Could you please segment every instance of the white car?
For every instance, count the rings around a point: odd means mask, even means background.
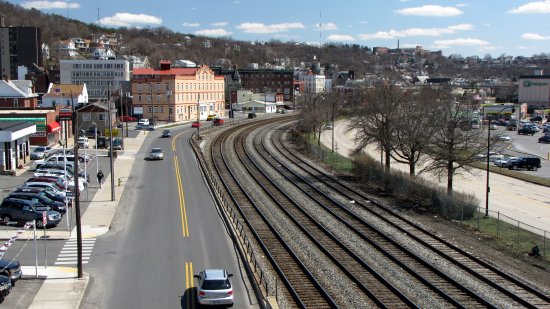
[[[43,159],[50,154],[53,150],[53,148],[52,147],[44,146],[39,146],[34,149],[34,150],[30,155],[31,159],[34,160]]]
[[[501,135],[500,137],[499,135],[499,140],[502,141],[510,142],[511,140],[511,138],[507,135]]]
[[[81,148],[89,148],[90,144],[89,145],[89,141],[87,137],[79,137],[78,140],[78,147]]]
[[[512,160],[518,158],[516,157],[502,157],[504,158],[499,158],[494,161],[494,165],[500,167],[507,167],[507,163],[512,159]]]
[[[206,269],[198,275],[193,276],[198,279],[197,290],[198,303],[201,305],[230,306],[229,307],[233,306],[233,300],[234,292],[232,286],[231,278],[233,275],[228,273],[225,269]]]
[[[163,150],[160,148],[152,148],[149,155],[149,160],[163,160],[164,156]]]

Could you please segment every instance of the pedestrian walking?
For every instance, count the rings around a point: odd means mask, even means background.
[[[104,177],[104,175],[102,171],[100,169],[98,173],[97,172],[97,177],[100,188],[102,187],[102,181]]]

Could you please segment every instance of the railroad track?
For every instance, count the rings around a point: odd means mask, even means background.
[[[315,191],[322,192],[318,188],[320,184],[347,199],[354,201],[356,206],[361,207],[370,214],[392,226],[412,239],[477,279],[520,306],[535,308],[550,307],[550,296],[528,285],[439,237],[405,218],[401,215],[385,207],[361,192],[330,175],[307,161],[296,155],[296,151],[291,150],[282,140],[282,134],[277,134],[270,142],[277,153],[270,152],[264,149],[265,155],[275,159],[281,165],[291,163],[307,173],[307,181],[301,176],[302,181],[306,182],[310,188],[316,188]],[[328,199],[329,193],[322,193]],[[295,173],[293,177],[299,177]]]
[[[225,150],[224,145],[226,140],[230,135],[239,130],[239,126],[228,130],[214,141],[211,149],[211,153],[215,171],[219,176],[235,205],[267,257],[278,274],[280,279],[286,287],[287,293],[294,302],[293,307],[300,308],[333,308],[338,307],[326,292],[298,258],[264,215],[246,192],[230,169],[224,154]],[[252,126],[262,126],[261,121]]]

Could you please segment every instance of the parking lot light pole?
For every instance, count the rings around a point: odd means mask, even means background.
[[[76,227],[77,245],[77,264],[78,278],[82,278],[83,276],[82,246],[81,218],[80,209],[79,183],[78,148],[78,115],[76,111],[74,106],[74,102],[71,95],[71,101],[73,110],[72,117],[73,115],[74,147],[74,152],[75,156],[74,165],[74,171],[75,175],[74,180],[74,199]]]
[[[488,130],[487,137],[487,144],[486,165],[486,193],[485,214],[485,218],[489,218],[489,204],[490,182],[490,149],[491,141],[490,143],[491,133],[490,135],[491,127],[491,121],[492,120],[488,119],[488,123],[487,130]],[[509,106],[506,106],[495,115],[499,116],[501,112],[509,108]],[[515,108],[513,106],[512,108],[512,114],[516,113],[515,112]]]

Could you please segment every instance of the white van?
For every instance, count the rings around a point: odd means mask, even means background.
[[[64,165],[66,162],[66,165],[72,167],[70,168],[74,169],[74,161],[75,159],[73,155],[71,155],[63,156],[62,154],[58,154],[50,157],[45,160],[37,160],[33,161],[33,168],[36,170],[40,165],[47,164],[55,164]]]
[[[141,119],[140,121],[139,119],[138,126],[146,126],[150,124],[149,119]]]

